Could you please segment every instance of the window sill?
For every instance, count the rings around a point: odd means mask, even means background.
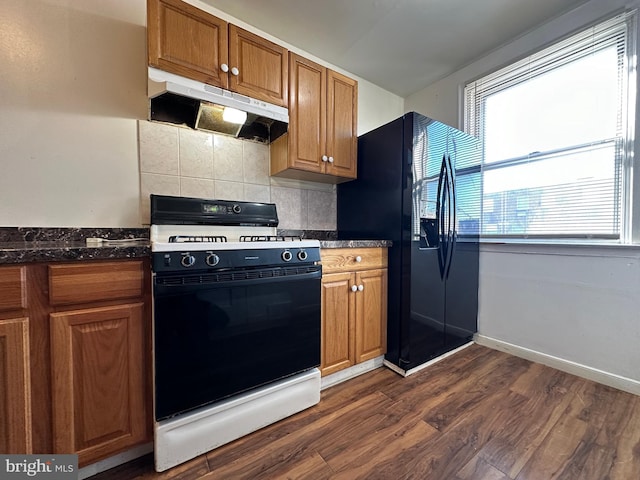
[[[640,253],[640,244],[625,244],[602,241],[598,242],[554,241],[555,242],[527,240],[526,239],[518,240],[490,240],[484,239],[480,241],[480,247],[482,252],[552,255],[595,256],[599,257],[606,256],[632,257],[637,258]]]

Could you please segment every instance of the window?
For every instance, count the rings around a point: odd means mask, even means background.
[[[467,85],[465,89],[465,130],[481,139],[483,152],[482,167],[483,189],[481,232],[484,238],[606,239],[628,241],[630,210],[630,175],[634,137],[632,133],[635,97],[635,16],[635,12],[624,14],[590,28],[518,62]]]

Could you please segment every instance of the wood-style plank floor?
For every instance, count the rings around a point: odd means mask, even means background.
[[[473,345],[405,379],[385,367],[325,390],[318,405],[163,473],[154,473],[151,455],[92,477],[92,480],[155,479],[171,480],[220,479],[328,479],[541,480],[555,479],[614,480],[640,480],[640,397],[623,392],[488,348]]]

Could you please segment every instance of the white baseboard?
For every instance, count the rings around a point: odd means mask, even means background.
[[[640,395],[640,381],[624,377],[597,369],[571,361],[526,348],[512,344],[486,336],[477,334],[474,339],[477,344],[507,353],[538,363],[605,385],[636,395]]]
[[[321,381],[321,390],[330,387],[348,380],[373,370],[382,366],[384,357],[380,356],[375,358],[355,365],[322,378]]]

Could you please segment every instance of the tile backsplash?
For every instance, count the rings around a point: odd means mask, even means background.
[[[140,120],[138,126],[140,177],[140,215],[142,224],[149,225],[149,194],[155,194],[276,203],[281,229],[316,230],[336,230],[336,190],[334,185],[269,177],[269,146],[262,144],[218,134],[213,134],[165,124]]]

